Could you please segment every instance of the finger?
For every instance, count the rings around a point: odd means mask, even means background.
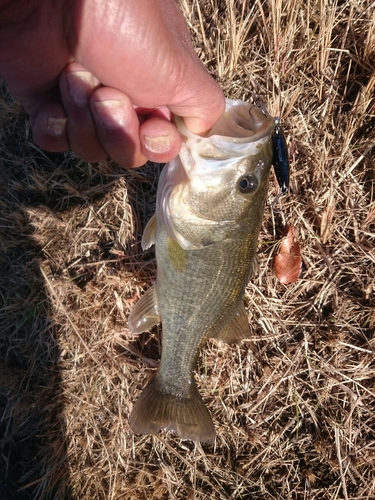
[[[196,103],[193,110],[189,105],[187,112],[182,114],[186,127],[192,132],[199,135],[206,136],[213,126],[219,119],[225,111],[225,100],[221,90],[217,93],[213,94],[208,89],[207,94],[207,100]]]
[[[108,87],[103,87],[94,91],[91,101],[91,109],[96,124],[96,128],[100,142],[107,153],[112,158],[121,166],[130,168],[140,166],[146,163],[147,159],[142,151],[139,134],[140,121],[130,99],[123,93],[115,89]]]
[[[185,81],[189,82],[189,86],[183,87],[181,91],[176,94],[176,98],[168,107],[176,115],[183,117],[185,124],[190,131],[199,135],[205,136],[222,115],[225,110],[225,98],[222,90],[200,62],[201,67],[201,71],[197,71],[195,67],[194,80],[190,79],[186,76]],[[184,67],[184,71],[189,71],[189,67]]]
[[[67,118],[62,105],[56,102],[46,102],[38,111],[32,122],[33,140],[37,145],[46,150],[52,152],[61,152],[69,149],[69,144],[67,132]]]
[[[157,117],[153,117],[146,120],[140,127],[141,149],[146,158],[157,163],[162,163],[170,161],[177,156],[181,148],[182,141],[179,133],[174,124],[164,118]]]
[[[134,110],[135,109],[138,116],[141,116],[146,118],[147,119],[156,117],[166,119],[166,120],[171,121],[173,116],[171,112],[168,108],[167,106],[159,106],[156,108],[143,108],[138,106],[134,106]]]
[[[93,93],[101,84],[93,75],[80,65],[76,63],[71,63],[65,68],[60,77],[59,82],[62,102],[68,118],[67,127],[70,149],[76,153],[80,158],[90,162],[97,162],[104,161],[108,156],[101,144],[97,133],[95,121],[90,108],[90,99]]]

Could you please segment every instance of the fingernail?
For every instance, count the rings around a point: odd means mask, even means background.
[[[69,93],[73,101],[77,104],[83,106],[87,106],[91,94],[93,89],[99,84],[98,80],[89,72],[85,71],[75,71],[77,72],[67,73],[67,80]]]
[[[103,101],[98,101],[94,103],[95,107],[100,120],[104,125],[110,128],[118,128],[123,125],[125,121],[124,110],[124,105],[123,101],[119,100],[107,100]]]
[[[157,153],[161,153],[166,151],[170,149],[172,136],[170,134],[168,135],[158,136],[152,137],[148,136],[144,136],[144,139],[146,148],[152,152]]]
[[[49,117],[47,123],[47,130],[50,135],[56,137],[58,137],[64,134],[66,128],[67,118],[57,118]]]

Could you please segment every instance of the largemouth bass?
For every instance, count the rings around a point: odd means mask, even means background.
[[[196,366],[199,351],[206,339],[214,338],[229,342],[236,342],[249,337],[250,330],[243,302],[245,288],[256,264],[257,242],[267,194],[269,173],[272,162],[272,135],[275,125],[273,118],[264,114],[260,108],[238,100],[227,100],[226,111],[206,137],[197,136],[186,129],[181,118],[175,120],[183,138],[183,145],[178,157],[164,167],[158,186],[156,213],[146,226],[141,245],[145,249],[156,243],[157,280],[134,307],[129,317],[129,327],[132,333],[141,333],[162,321],[162,354],[159,368],[135,403],[129,419],[131,427],[136,433],[149,434],[171,430],[184,439],[211,443],[215,437],[214,424],[196,386],[193,373]]]

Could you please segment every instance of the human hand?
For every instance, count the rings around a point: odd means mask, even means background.
[[[183,117],[188,128],[194,132],[205,134],[223,113],[225,105],[223,93],[198,59],[191,44],[185,21],[174,0],[31,0],[27,2],[0,0],[0,72],[11,94],[22,103],[29,116],[35,143],[48,151],[62,151],[70,149],[86,161],[99,162],[110,156],[122,167],[137,167],[149,160],[157,162],[169,161],[178,154],[182,140],[171,120],[173,113]]]

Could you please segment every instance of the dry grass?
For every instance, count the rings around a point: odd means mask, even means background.
[[[34,499],[263,499],[374,499],[375,495],[375,31],[374,5],[370,0],[312,1],[180,0],[199,55],[230,97],[263,100],[273,114],[281,114],[291,153],[291,194],[282,201],[287,221],[297,227],[303,251],[303,274],[297,283],[286,287],[276,282],[271,264],[278,247],[279,216],[266,209],[259,251],[260,273],[249,285],[246,296],[254,337],[236,347],[210,341],[201,355],[196,375],[200,390],[214,418],[218,436],[214,446],[195,445],[169,435],[135,436],[126,421],[132,405],[152,370],[160,353],[160,329],[132,339],[127,328],[127,316],[134,302],[155,277],[154,253],[141,253],[140,240],[143,227],[153,211],[159,167],[152,164],[136,171],[124,172],[113,164],[87,165],[70,155],[45,154],[32,145],[28,124],[19,107],[3,92],[0,116],[0,267],[0,424],[2,457],[8,474]],[[270,202],[277,192],[274,179],[270,186]]]

